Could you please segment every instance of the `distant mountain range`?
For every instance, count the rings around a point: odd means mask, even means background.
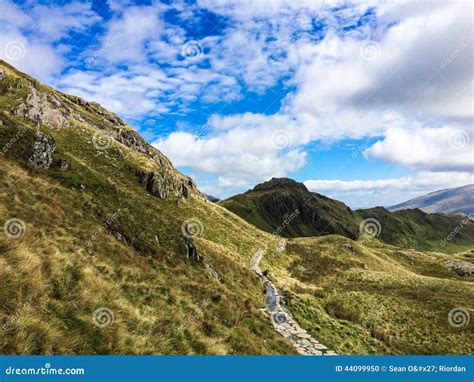
[[[218,203],[248,222],[265,231],[289,238],[337,234],[353,239],[358,238],[366,225],[378,239],[388,244],[423,250],[445,250],[449,248],[463,248],[471,244],[474,236],[474,223],[464,224],[465,218],[436,213],[430,214],[416,208],[392,212],[382,207],[363,209],[353,211],[348,206],[341,202],[308,190],[304,184],[285,178],[273,178],[244,193],[236,195]],[[464,228],[445,243],[443,239],[450,235],[453,229],[462,224]]]
[[[411,209],[417,208],[428,213],[437,213],[456,214],[460,213],[469,214],[474,214],[474,183],[466,186],[436,191],[407,201],[403,203],[388,207],[388,210],[393,211]]]

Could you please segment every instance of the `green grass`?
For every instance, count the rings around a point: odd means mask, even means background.
[[[25,222],[27,231],[17,240],[0,234],[0,323],[6,327],[0,336],[0,354],[291,354],[294,350],[273,330],[269,320],[263,320],[258,309],[265,306],[259,279],[248,269],[248,262],[261,236],[255,229],[223,209],[208,202],[197,193],[187,200],[161,199],[149,194],[140,183],[140,171],[174,172],[165,159],[161,164],[115,141],[106,150],[96,150],[91,139],[97,130],[92,123],[106,130],[115,128],[102,117],[73,103],[59,93],[55,94],[90,123],[71,118],[69,128],[55,130],[41,124],[39,129],[53,138],[57,147],[51,167],[46,171],[37,169],[29,162],[34,140],[34,122],[13,115],[12,110],[27,97],[26,86],[9,90],[7,85],[0,90],[0,147],[11,144],[2,160],[0,172],[0,220],[3,225],[8,219],[17,218]],[[203,264],[186,259],[181,225],[188,218],[199,219],[205,230],[194,241],[203,259],[221,275],[221,281],[211,279]],[[103,328],[93,325],[93,312],[102,306],[110,309],[116,318],[113,324]],[[21,82],[36,84],[5,66],[7,74],[4,84]],[[126,238],[128,243],[117,240],[110,232],[110,228]],[[70,165],[67,170],[60,169],[62,159]],[[20,139],[15,139],[23,126]],[[53,91],[40,86],[41,91]]]
[[[273,270],[270,274],[284,290],[289,309],[298,321],[314,336],[330,347],[343,354],[473,354],[474,332],[472,323],[460,328],[449,326],[448,314],[452,309],[462,307],[474,315],[474,289],[472,280],[458,276],[444,267],[443,261],[450,257],[442,254],[400,250],[395,247],[377,243],[357,243],[337,235],[318,238],[294,239],[288,243],[285,253],[273,252],[262,264]]]
[[[411,248],[424,251],[437,251],[447,253],[455,253],[471,248],[474,241],[474,222],[466,217],[460,216],[437,214],[427,214],[420,210],[410,210],[391,212],[382,207],[353,211],[343,203],[309,191],[302,184],[286,186],[285,179],[275,179],[258,186],[254,189],[232,197],[220,202],[221,205],[260,229],[270,233],[281,229],[281,235],[289,238],[319,236],[333,234],[338,234],[353,239],[360,237],[360,226],[365,219],[375,219],[379,225],[377,229],[378,239],[383,242],[405,248]],[[290,220],[288,224],[284,223],[285,217],[295,212],[299,212],[295,218]],[[457,233],[450,237],[452,231]]]

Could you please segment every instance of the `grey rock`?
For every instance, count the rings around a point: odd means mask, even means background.
[[[172,194],[179,199],[183,197],[187,199],[190,195],[190,189],[195,187],[194,183],[187,178],[186,177],[183,181],[176,176],[155,171],[155,172],[141,174],[141,182],[149,193],[163,199],[164,199]]]
[[[65,160],[61,160],[60,164],[60,168],[63,170],[68,170],[69,166],[69,163]]]
[[[55,129],[60,129],[69,125],[67,121],[68,115],[63,113],[54,103],[59,103],[59,101],[56,97],[48,95],[47,93],[40,93],[35,88],[31,88],[30,94],[28,96],[25,103],[20,104],[14,111],[15,115],[31,119],[37,122],[41,122],[48,127]]]
[[[464,277],[469,277],[473,275],[474,275],[474,264],[461,260],[453,259],[449,259],[444,262],[445,266],[451,271],[456,272],[459,276]]]
[[[107,226],[108,231],[118,240],[124,242],[125,244],[129,244],[129,240],[121,233],[117,230],[109,226],[108,228]]]
[[[48,135],[39,131],[35,132],[35,142],[33,148],[33,152],[30,158],[30,162],[37,168],[46,170],[49,169],[53,161],[53,154],[56,148],[53,138]]]

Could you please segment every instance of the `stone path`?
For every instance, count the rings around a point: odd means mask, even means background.
[[[256,273],[263,281],[266,291],[266,307],[270,314],[271,320],[275,330],[289,341],[300,355],[337,355],[337,353],[328,349],[328,348],[316,340],[302,328],[298,324],[289,313],[284,310],[280,304],[280,293],[273,283],[263,274],[259,267],[260,261],[266,252],[262,250],[257,252],[250,262],[250,269]]]

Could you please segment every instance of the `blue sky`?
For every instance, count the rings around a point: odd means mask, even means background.
[[[64,91],[97,101],[123,117],[149,141],[166,154],[180,170],[194,177],[205,192],[222,198],[240,192],[274,176],[288,176],[305,183],[311,190],[337,198],[354,207],[394,204],[434,190],[473,183],[472,64],[473,60],[472,3],[463,1],[382,1],[236,0],[154,1],[136,2],[121,0],[36,2],[0,0],[0,57],[47,83]]]

